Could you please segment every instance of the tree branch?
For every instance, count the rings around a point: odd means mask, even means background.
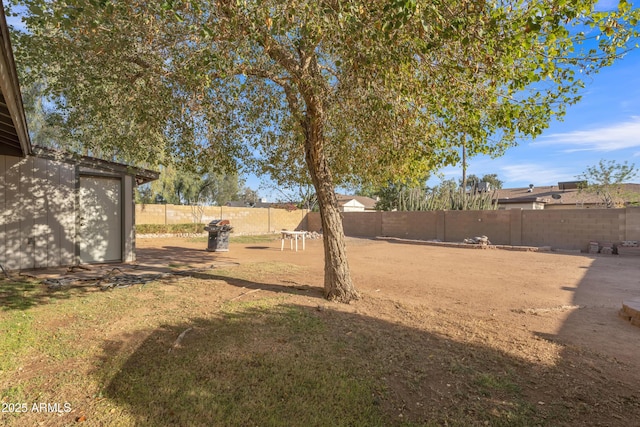
[[[270,80],[282,88],[285,94],[291,112],[295,117],[295,118],[301,125],[303,122],[302,111],[296,91],[294,87],[295,83],[291,82],[292,78],[280,76],[266,70],[261,69],[240,67],[236,73]]]

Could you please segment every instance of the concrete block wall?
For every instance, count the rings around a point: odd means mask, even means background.
[[[278,232],[283,229],[292,230],[307,230],[307,215],[309,211],[306,209],[301,209],[293,211],[288,211],[285,209],[275,209],[271,208],[267,209],[269,214],[268,225],[270,232]]]
[[[438,224],[438,212],[387,212],[377,211],[375,212],[346,212],[342,213],[344,231],[346,236],[361,237],[390,236],[414,239],[436,239]],[[323,228],[319,212],[310,212],[307,216],[307,230],[319,232]]]
[[[344,212],[342,214],[344,231],[347,236],[369,237],[373,234],[382,232],[382,219],[384,212]],[[318,213],[318,219],[321,217]]]
[[[510,214],[509,223],[510,239],[511,245],[518,246],[522,246],[522,210],[507,210]]]
[[[527,211],[522,211],[522,240],[525,245],[538,246],[548,246],[567,249],[577,249],[587,251],[589,241],[608,242],[614,243],[625,239],[625,226],[627,209],[576,209],[574,210]]]
[[[640,240],[640,208],[628,208],[624,209],[583,209],[535,210],[463,211],[410,212],[355,212],[343,214],[343,225],[347,236],[367,237],[384,236],[424,240],[437,239],[442,241],[459,242],[465,238],[486,235],[493,244],[525,246],[549,246],[560,249],[587,250],[590,241],[607,242],[615,243],[624,240]],[[319,213],[311,212],[307,217],[307,224],[309,231],[319,231],[321,227]]]
[[[234,233],[249,234],[261,234],[273,232],[269,224],[269,216],[268,209],[227,208],[222,209],[218,218],[228,220],[234,228]]]
[[[511,213],[507,210],[500,211],[445,211],[445,228],[444,241],[456,242],[460,242],[467,238],[484,235],[488,237],[492,244],[500,244],[507,245],[511,244]]]
[[[174,205],[150,204],[136,204],[135,209],[135,216],[136,224],[167,224],[167,206],[172,206]]]
[[[257,234],[276,233],[283,229],[293,230],[307,228],[306,218],[307,210],[303,209],[288,211],[284,209],[266,208],[250,208],[218,206],[196,206],[141,204],[136,204],[136,224],[172,224],[207,223],[213,220],[222,219],[229,220],[236,234]]]
[[[429,240],[437,238],[438,216],[436,211],[430,212],[382,212],[382,225],[381,229],[382,235],[390,235],[396,237],[403,237],[411,239]]]
[[[346,236],[361,237],[372,237],[381,235],[382,231],[382,217],[384,212],[377,211],[375,212],[347,212],[341,213],[344,231]],[[309,212],[306,218],[306,230],[318,232],[322,231],[322,224],[319,212]]]
[[[320,232],[322,228],[321,218],[319,212],[309,212],[306,217],[306,229],[307,231],[311,231]],[[344,221],[343,223],[343,228],[344,226]]]
[[[635,240],[640,241],[640,206],[635,208],[627,208],[626,211],[627,211],[625,229],[625,240]]]

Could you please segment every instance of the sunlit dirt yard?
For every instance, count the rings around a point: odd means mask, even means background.
[[[363,298],[348,305],[323,300],[323,241],[307,239],[305,251],[281,250],[278,237],[232,241],[229,253],[207,252],[204,240],[181,238],[137,239],[138,263],[113,271],[114,266],[92,266],[90,271],[35,271],[37,279],[17,278],[0,282],[0,351],[0,392],[3,404],[0,425],[19,426],[50,425],[195,426],[232,425],[410,425],[633,426],[640,421],[640,328],[617,316],[623,300],[640,297],[640,259],[635,257],[453,248],[350,238],[347,244],[352,277]],[[100,292],[89,279],[108,274],[156,274],[158,280]],[[43,278],[88,277],[53,292],[38,282]]]

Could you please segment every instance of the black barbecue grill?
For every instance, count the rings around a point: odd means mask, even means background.
[[[221,252],[225,252],[229,251],[229,235],[233,229],[228,220],[213,220],[206,226],[204,228],[208,233],[208,242],[207,251]]]

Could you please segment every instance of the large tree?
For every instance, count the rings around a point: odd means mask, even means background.
[[[629,182],[637,176],[639,172],[635,165],[627,162],[619,163],[612,160],[605,160],[603,159],[599,161],[598,165],[588,166],[583,173],[576,177],[584,182],[579,191],[595,195],[602,201],[602,205],[607,208],[624,207],[626,202],[633,204],[639,202],[639,194],[625,190],[624,184]]]
[[[196,206],[221,205],[244,198],[245,194],[252,192],[257,195],[253,190],[243,187],[245,181],[235,174],[210,173],[198,174],[185,170],[176,169],[175,165],[171,164],[160,168],[160,176],[158,180],[136,187],[136,203],[157,203],[182,204]]]
[[[499,179],[496,173],[491,174],[484,174],[481,178],[474,174],[469,175],[466,179],[462,178],[459,183],[461,188],[462,188],[467,192],[473,193],[478,191],[481,182],[489,183],[492,189],[502,189],[503,181]]]
[[[56,103],[70,136],[88,145],[116,148],[123,157],[133,156],[152,165],[170,153],[189,165],[232,169],[250,157],[259,165],[273,165],[280,170],[304,163],[317,194],[324,234],[326,298],[347,302],[359,296],[350,279],[341,220],[334,192],[335,185],[422,177],[442,165],[456,163],[462,136],[467,152],[499,153],[522,136],[537,136],[552,117],[578,98],[579,78],[611,63],[628,45],[637,13],[624,1],[613,13],[593,13],[594,1],[492,0],[159,0],[13,0],[26,7],[25,20],[28,30],[18,40],[17,56],[26,80],[47,76],[49,100]],[[580,42],[598,36],[598,41],[580,51]]]

